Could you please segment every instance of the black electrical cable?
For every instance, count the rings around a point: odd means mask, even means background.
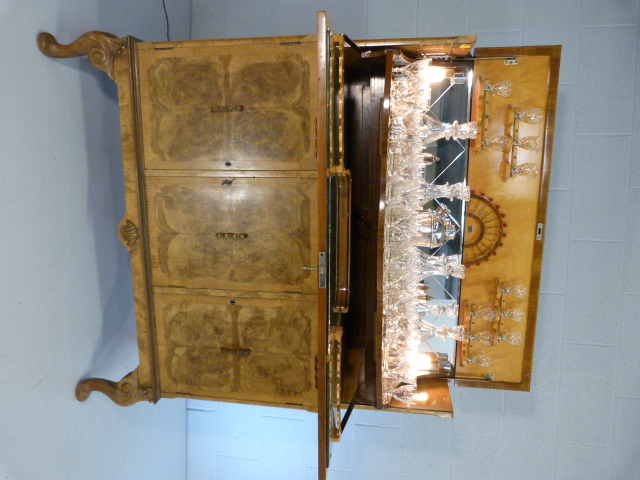
[[[166,23],[166,31],[167,41],[170,41],[170,31],[169,20],[165,0],[162,0],[162,3],[165,17]]]

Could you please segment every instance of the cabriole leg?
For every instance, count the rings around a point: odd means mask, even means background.
[[[50,57],[59,58],[66,58],[87,55],[91,63],[96,67],[104,71],[113,79],[113,58],[123,53],[127,46],[127,38],[119,38],[111,34],[103,32],[91,31],[82,35],[72,43],[65,45],[58,43],[54,36],[47,32],[43,32],[38,35],[37,43],[42,53]]]
[[[85,379],[79,382],[76,388],[76,398],[80,401],[85,401],[93,391],[98,391],[106,395],[113,401],[119,405],[124,406],[129,406],[140,401],[153,401],[150,387],[139,387],[138,374],[137,369],[127,375],[118,383],[104,379],[96,378],[91,378]]]

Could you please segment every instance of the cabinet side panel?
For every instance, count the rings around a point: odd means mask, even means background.
[[[142,163],[141,126],[139,116],[139,87],[137,73],[137,41],[129,36],[127,40],[127,49],[119,56],[114,59],[114,79],[118,86],[125,183],[126,211],[119,229],[120,240],[128,247],[131,259],[140,362],[138,369],[139,386],[145,388],[153,387],[153,401],[160,399],[160,388],[157,370],[157,354],[155,342],[155,328],[149,272],[147,267],[148,255],[148,237],[146,227],[146,206],[143,200]]]

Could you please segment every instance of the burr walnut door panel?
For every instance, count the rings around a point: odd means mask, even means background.
[[[163,395],[170,396],[178,394],[205,398],[224,399],[262,403],[299,405],[313,408],[317,403],[315,374],[317,302],[313,301],[300,301],[191,295],[156,294],[158,342],[161,361],[160,370]]]
[[[139,51],[145,167],[151,169],[316,170],[315,126],[317,106],[317,46],[313,41],[245,45],[185,46],[158,49],[145,47]]]
[[[147,186],[151,258],[154,286],[280,292],[311,293],[317,292],[317,183],[316,179],[286,178],[147,177]]]

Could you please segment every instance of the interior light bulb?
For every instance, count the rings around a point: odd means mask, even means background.
[[[420,76],[423,81],[430,84],[433,83],[438,83],[442,81],[446,76],[446,72],[444,68],[438,67],[429,66],[420,70]]]
[[[423,402],[428,400],[429,396],[427,392],[421,392],[413,395],[412,399],[419,402]]]
[[[419,371],[431,371],[433,367],[433,361],[430,355],[424,354],[416,353],[412,360],[412,364],[415,369]]]

